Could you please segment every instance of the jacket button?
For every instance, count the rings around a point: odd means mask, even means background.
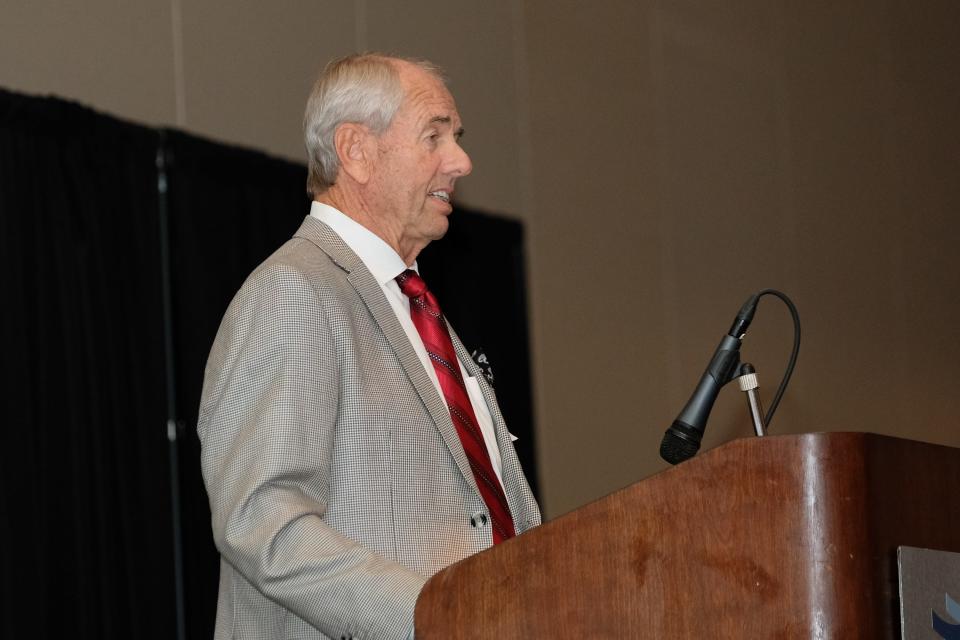
[[[470,521],[471,525],[475,528],[484,526],[487,524],[488,518],[486,514],[482,512],[479,512],[470,517]]]

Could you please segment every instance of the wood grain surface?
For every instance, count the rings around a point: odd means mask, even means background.
[[[851,638],[892,639],[898,637],[896,549],[899,544],[960,552],[960,450],[866,433],[818,433],[736,440],[594,502],[438,573],[424,586],[416,610],[417,640],[464,638]]]

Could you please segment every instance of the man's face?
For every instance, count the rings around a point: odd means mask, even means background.
[[[432,240],[442,238],[448,227],[447,216],[453,211],[450,202],[456,179],[470,173],[472,166],[469,158],[458,143],[462,132],[461,121],[452,96],[440,80],[413,65],[401,64],[399,69],[405,97],[390,126],[378,139],[377,164],[369,185],[376,215],[403,258],[407,261]]]

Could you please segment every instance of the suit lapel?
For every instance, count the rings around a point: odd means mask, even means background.
[[[505,421],[502,415],[493,390],[479,366],[474,361],[471,355],[448,322],[448,326],[457,355],[470,375],[476,378],[493,421],[498,446],[501,457],[502,477],[505,493],[519,533],[532,525],[527,516],[527,496],[531,495]]]
[[[365,304],[393,350],[402,368],[436,425],[446,445],[463,476],[476,493],[480,495],[471,469],[446,405],[430,379],[380,285],[356,254],[327,225],[308,215],[295,235],[309,241],[319,247],[347,274],[347,278]]]

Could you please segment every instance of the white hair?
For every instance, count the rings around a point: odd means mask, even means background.
[[[334,140],[335,132],[340,125],[348,122],[362,124],[368,127],[377,135],[382,134],[389,126],[400,107],[404,96],[399,74],[394,62],[400,60],[412,63],[443,80],[441,69],[426,61],[394,57],[376,53],[353,54],[330,62],[324,69],[315,83],[308,99],[303,122],[305,144],[308,156],[307,192],[313,196],[323,193],[335,183],[340,167]]]

